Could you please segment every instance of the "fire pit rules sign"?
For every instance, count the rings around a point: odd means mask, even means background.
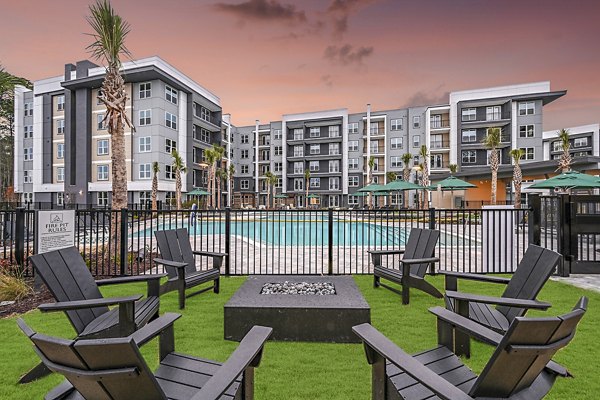
[[[73,246],[75,241],[75,210],[51,210],[49,211],[38,211],[37,216],[37,253],[45,253],[51,251]]]

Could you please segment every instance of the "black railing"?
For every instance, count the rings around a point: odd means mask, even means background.
[[[159,254],[154,235],[155,230],[182,228],[188,229],[193,249],[226,252],[227,256],[222,273],[234,275],[263,274],[364,274],[373,272],[367,249],[397,249],[403,247],[412,227],[440,229],[441,235],[436,252],[442,261],[435,268],[480,273],[509,273],[514,271],[529,243],[528,210],[489,210],[473,209],[451,210],[437,209],[415,210],[227,210],[209,211],[175,210],[76,210],[76,229],[75,242],[94,276],[136,275],[158,270],[152,260]],[[25,261],[27,256],[34,253],[35,210],[0,211],[2,242],[0,257],[23,264],[27,275],[31,275],[32,271]],[[387,265],[398,267],[397,258],[389,257]],[[202,260],[201,268],[207,268],[209,260]]]

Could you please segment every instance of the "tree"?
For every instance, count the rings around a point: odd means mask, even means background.
[[[417,181],[419,185],[424,186],[423,183],[423,175],[424,167],[423,163],[419,163],[415,170],[416,170],[416,175]],[[421,209],[423,205],[423,194],[421,190],[417,193],[417,196],[418,208]]]
[[[492,176],[491,183],[491,205],[497,205],[497,177],[500,160],[499,157],[499,153],[497,149],[501,141],[501,129],[497,127],[488,128],[486,136],[482,142],[487,149],[490,150],[489,161]]]
[[[224,155],[225,148],[219,145],[213,144],[212,149],[205,150],[205,159],[209,166],[209,189],[211,202],[213,208],[220,208],[221,204],[221,195],[220,188],[221,182],[217,180],[217,176],[216,172],[217,168],[217,164],[221,161]],[[215,193],[216,185],[217,181],[219,186],[218,193]],[[218,203],[214,200],[217,199]],[[212,191],[210,188],[212,186]]]
[[[371,184],[372,180],[372,174],[375,164],[375,157],[371,155],[368,161],[367,181],[367,185]],[[372,192],[368,192],[368,201],[367,199],[368,206],[370,209],[373,205],[373,201]]]
[[[561,147],[563,151],[559,160],[557,171],[560,170],[564,173],[570,171],[571,169],[572,158],[570,154],[570,137],[568,129],[562,129],[557,132],[559,140],[560,138]]]
[[[388,183],[391,182],[396,181],[397,179],[397,173],[393,171],[388,171],[386,174],[386,179]],[[390,198],[391,200],[391,197]]]
[[[156,161],[154,161],[152,167],[153,174],[152,183],[152,191],[151,196],[152,206],[152,210],[157,210],[157,206],[158,184],[158,174],[160,171],[159,163]]]
[[[449,164],[448,167],[452,175],[456,174],[456,173],[458,169],[458,165],[456,164]]]
[[[176,149],[172,151],[173,164],[172,162],[172,170],[175,175],[175,180],[176,202],[176,209],[179,210],[182,208],[182,185],[181,174],[186,172],[187,168],[184,161]]]
[[[217,185],[217,191],[218,195],[217,200],[217,209],[221,209],[222,188],[222,184],[226,182],[227,182],[228,176],[227,170],[222,168],[217,168],[215,174]]]
[[[127,115],[126,106],[127,97],[124,80],[121,74],[121,55],[130,57],[131,54],[125,45],[125,40],[130,30],[129,24],[119,16],[115,12],[108,0],[97,0],[96,4],[90,5],[90,15],[86,18],[94,31],[91,35],[94,40],[87,48],[95,58],[106,64],[106,73],[98,99],[106,108],[106,114],[102,123],[106,124],[108,132],[111,136],[112,186],[112,201],[113,209],[119,209],[127,207],[127,187],[126,156],[124,134],[125,125],[134,129],[132,124]]]
[[[230,164],[228,172],[230,196],[230,199],[233,199],[234,189],[234,182],[235,166],[232,164]],[[233,206],[232,205],[230,201],[229,207]]]
[[[403,169],[403,180],[407,182],[411,181],[410,180],[410,174],[411,170],[410,167],[410,163],[413,157],[411,153],[406,153],[402,155]],[[404,195],[404,207],[408,209],[408,196]]]
[[[308,208],[308,204],[309,186],[311,174],[309,169],[306,169],[304,172],[305,186],[305,208]]]
[[[214,193],[215,191],[213,175],[214,174],[213,169],[218,155],[217,154],[213,147],[205,150],[204,153],[204,159],[208,165],[207,170],[208,176],[207,183],[207,187],[209,194],[207,203],[208,207],[214,208]]]
[[[267,189],[267,199],[266,204],[267,208],[270,208],[271,206],[270,198],[271,194],[271,188],[276,184],[278,180],[277,176],[270,171],[267,171],[264,176],[266,181]]]
[[[429,174],[429,154],[428,149],[426,145],[422,145],[419,152],[420,157],[422,157],[423,161],[421,165],[422,179],[421,185],[426,188],[422,193],[423,199],[422,204],[424,208],[428,207],[428,203],[429,201],[428,197],[429,190],[427,189],[430,185]]]
[[[513,159],[514,166],[513,171],[513,182],[515,190],[515,203],[514,201],[515,208],[521,208],[521,198],[522,178],[522,173],[520,165],[520,161],[525,153],[523,149],[514,149],[509,153]]]

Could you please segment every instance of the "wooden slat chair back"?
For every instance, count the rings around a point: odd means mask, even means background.
[[[440,236],[440,232],[437,230],[414,228],[412,228],[405,247],[405,251],[402,258],[407,259],[416,259],[429,258],[434,256],[435,248]],[[422,278],[426,275],[429,263],[413,264],[410,267],[411,274]]]
[[[534,245],[530,245],[519,265],[506,287],[502,297],[519,299],[524,300],[531,299],[535,299],[555,269],[559,262],[561,256],[556,252]],[[515,317],[525,315],[527,310],[522,308],[516,307],[498,306],[495,308],[505,316],[510,323]]]
[[[58,302],[97,299],[103,298],[92,275],[76,247],[71,247],[52,252],[34,255],[29,258],[33,264],[36,271],[51,293]],[[65,311],[76,332],[80,334],[88,324],[103,314],[109,311],[108,307],[98,307],[94,308]]]
[[[469,394],[474,397],[508,398],[512,395],[524,389],[532,390],[538,393],[549,390],[553,382],[540,382],[536,386],[535,379],[543,379],[542,372],[557,351],[567,345],[574,338],[576,327],[587,309],[587,298],[582,298],[572,311],[562,316],[543,318],[529,318],[517,317],[513,322],[480,375],[475,382]]]
[[[182,229],[166,230],[159,230],[155,232],[155,235],[161,256],[164,259],[179,262],[183,262],[187,264],[185,268],[186,273],[191,273],[196,272],[196,265],[187,229],[181,228]],[[177,270],[174,268],[166,268],[169,278],[173,278],[177,277]]]
[[[35,350],[42,360],[52,371],[63,375],[85,399],[108,400],[120,399],[143,400],[159,400],[167,398],[140,353],[139,349],[132,339],[128,338],[81,340],[77,341],[60,339],[32,332],[31,340],[35,345]]]

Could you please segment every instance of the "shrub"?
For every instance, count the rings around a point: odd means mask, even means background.
[[[3,271],[0,274],[0,301],[17,301],[33,293],[33,290],[24,278],[22,274]]]

